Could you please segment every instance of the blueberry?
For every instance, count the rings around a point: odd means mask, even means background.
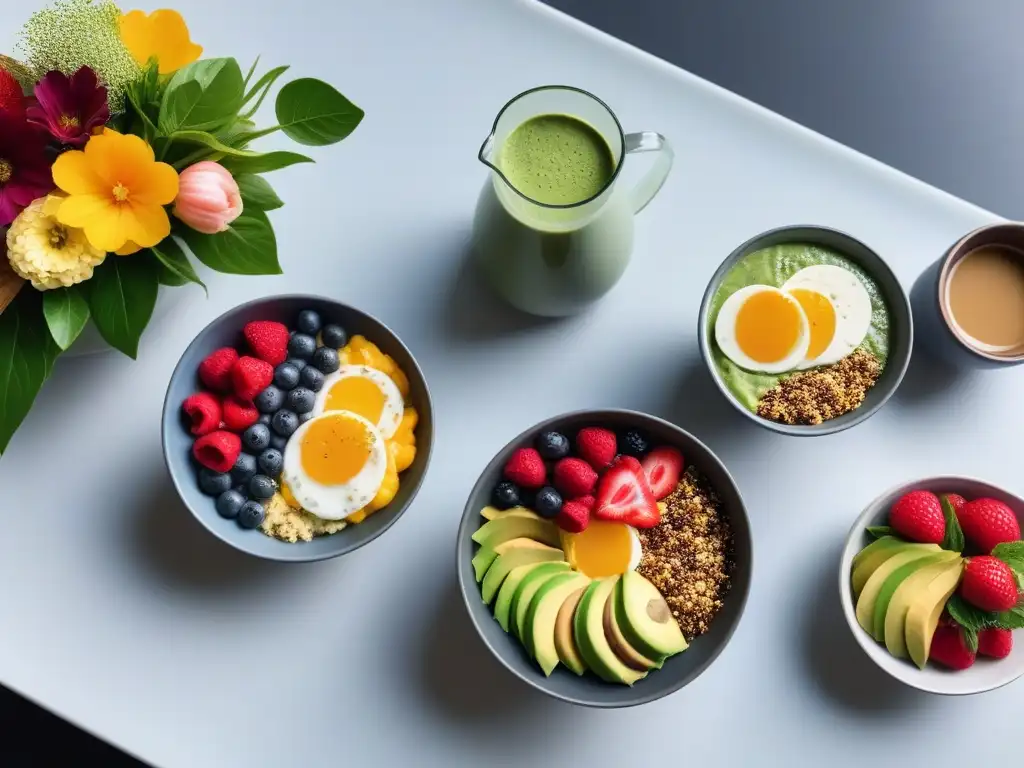
[[[318,391],[322,388],[324,381],[324,374],[316,368],[311,365],[303,369],[300,373],[300,385],[314,392]]]
[[[286,438],[296,431],[299,425],[299,421],[297,416],[294,412],[287,410],[279,410],[273,417],[271,426],[275,433]]]
[[[338,351],[330,347],[323,346],[316,349],[313,354],[311,364],[325,374],[332,373],[338,370],[340,366]]]
[[[257,458],[250,453],[240,453],[231,471],[231,479],[235,485],[244,483],[250,480],[257,472]]]
[[[507,509],[511,507],[518,506],[520,502],[519,488],[514,483],[507,481],[502,481],[497,484],[494,489],[492,495],[493,503],[500,509]]]
[[[304,310],[299,313],[296,323],[298,330],[302,333],[314,336],[320,331],[321,325],[321,319],[318,313],[312,310]]]
[[[570,450],[570,444],[568,439],[565,435],[558,432],[550,431],[539,435],[536,441],[536,448],[543,458],[552,461],[558,460],[568,455]]]
[[[275,492],[275,483],[269,476],[258,474],[252,477],[249,482],[249,494],[251,498],[263,500],[271,498]]]
[[[242,442],[246,449],[254,453],[258,453],[267,447],[270,443],[271,434],[268,425],[261,423],[256,423],[245,430],[242,435]]]
[[[347,334],[341,326],[334,324],[328,324],[323,327],[321,334],[322,343],[328,347],[339,349],[345,346],[347,342]]]
[[[258,419],[258,423],[263,424],[269,426],[272,420],[272,414],[261,414]]]
[[[631,430],[622,435],[620,444],[622,452],[636,458],[641,459],[650,451],[650,444],[643,434],[635,430]]]
[[[282,452],[284,451],[287,444],[288,438],[276,434],[272,434],[269,443],[270,447]]]
[[[257,395],[254,402],[258,410],[262,413],[273,413],[279,410],[282,406],[284,402],[284,394],[281,389],[273,385],[270,385]]]
[[[222,517],[231,519],[236,517],[243,506],[246,502],[246,496],[236,490],[232,489],[221,494],[216,501],[216,510]]]
[[[255,529],[261,525],[265,517],[265,511],[263,505],[256,501],[249,501],[245,502],[239,511],[237,517],[237,521],[239,526],[246,529]]]
[[[300,425],[305,423],[311,419],[316,415],[311,411],[310,412],[304,413],[299,415],[299,421]]]
[[[545,486],[538,491],[535,498],[534,505],[535,511],[543,517],[551,518],[557,515],[561,508],[562,504],[562,498],[557,490],[549,486]]]
[[[275,368],[273,381],[276,386],[283,390],[291,390],[298,384],[300,369],[292,363],[286,362],[280,364]]]
[[[310,335],[301,333],[297,333],[289,339],[288,348],[288,352],[290,356],[305,360],[309,360],[312,356],[316,347],[316,341],[314,337]]]
[[[258,459],[258,463],[260,471],[271,478],[275,478],[279,476],[282,470],[283,464],[283,457],[282,452],[274,448],[268,448],[259,455]]]
[[[296,367],[300,371],[306,367],[307,361],[303,359],[295,358],[289,358],[286,362]]]
[[[300,387],[289,392],[287,396],[287,407],[291,410],[300,415],[312,411],[315,401],[315,395],[313,391],[306,388]]]
[[[219,473],[204,467],[199,470],[198,483],[201,491],[206,494],[212,496],[217,496],[231,488],[231,476],[225,473]]]

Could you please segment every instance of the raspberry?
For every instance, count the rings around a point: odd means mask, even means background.
[[[617,451],[617,443],[615,434],[607,429],[592,427],[581,429],[576,438],[576,447],[578,455],[589,463],[595,470],[600,471],[608,467],[615,458]]]
[[[557,515],[555,521],[560,528],[570,533],[579,533],[583,531],[588,527],[590,520],[590,512],[587,507],[580,503],[575,501],[570,501],[564,503]]]
[[[268,362],[247,356],[241,356],[231,369],[231,378],[234,394],[242,401],[250,402],[264,389],[272,383],[274,367]]]
[[[532,448],[523,448],[515,451],[504,467],[503,474],[506,479],[524,488],[537,489],[545,485],[546,475],[546,468],[538,451]]]
[[[203,466],[216,472],[224,473],[230,471],[241,452],[241,441],[238,435],[223,430],[219,430],[199,437],[193,444],[193,455],[197,462]]]
[[[255,423],[259,417],[259,412],[253,404],[242,401],[230,394],[223,400],[223,421],[226,428],[232,431],[240,432]]]
[[[555,465],[553,471],[553,483],[565,498],[569,498],[591,494],[596,486],[598,476],[595,470],[584,460],[570,457],[559,460]]]
[[[234,365],[238,360],[239,356],[236,350],[230,347],[224,347],[214,351],[201,362],[198,369],[198,374],[201,381],[207,388],[217,392],[228,392],[231,387],[231,372]]]
[[[571,499],[572,502],[581,504],[592,512],[597,501],[593,495],[586,495],[581,497]]]
[[[182,404],[182,408],[191,421],[190,430],[192,434],[199,436],[207,434],[219,428],[222,417],[221,406],[216,397],[210,393],[200,392],[187,397]]]
[[[272,321],[253,321],[246,324],[243,329],[243,334],[250,348],[256,357],[275,366],[285,361],[288,354],[289,331],[284,324]]]

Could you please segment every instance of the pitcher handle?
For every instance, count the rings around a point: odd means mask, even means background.
[[[626,154],[650,152],[657,152],[658,156],[652,166],[629,193],[633,212],[638,213],[644,209],[656,195],[664,184],[673,165],[674,155],[673,149],[667,139],[659,133],[651,131],[644,131],[625,135],[624,145]]]

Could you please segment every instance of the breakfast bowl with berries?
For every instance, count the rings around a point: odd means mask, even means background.
[[[557,416],[522,432],[491,460],[469,495],[457,537],[457,574],[466,606],[477,632],[495,657],[515,675],[541,692],[570,703],[607,708],[639,705],[672,693],[696,678],[723,650],[738,625],[748,593],[752,565],[750,525],[739,490],[721,461],[701,442],[679,427],[650,415],[627,410],[593,410]]]
[[[393,525],[415,497],[427,468],[433,440],[431,401],[423,375],[409,350],[386,325],[357,309],[326,298],[301,295],[265,297],[234,308],[210,323],[188,346],[172,375],[164,402],[162,432],[165,460],[172,480],[183,502],[204,527],[231,546],[259,557],[284,561],[313,561],[345,554],[371,541]]]
[[[843,613],[859,645],[878,666],[901,682],[927,692],[951,695],[980,693],[1006,685],[1024,674],[1024,651],[1015,646],[1016,630],[1024,628],[1024,541],[1020,540],[1024,499],[996,485],[969,477],[943,476],[922,479],[893,488],[875,499],[858,518],[848,537],[840,562],[839,581]]]

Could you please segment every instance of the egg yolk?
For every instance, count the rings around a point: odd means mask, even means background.
[[[806,359],[813,360],[823,354],[830,344],[835,334],[836,326],[836,313],[831,301],[824,294],[808,289],[800,288],[788,290],[790,294],[796,299],[803,309],[808,320],[810,332],[809,344]]]
[[[736,341],[742,351],[749,357],[758,363],[774,363],[786,357],[800,338],[801,324],[800,310],[794,301],[779,292],[766,290],[751,295],[739,309],[735,323]]]
[[[331,413],[312,421],[303,435],[301,443],[301,464],[308,475],[313,481],[326,485],[336,485],[346,483],[359,473],[369,458],[375,437],[362,422],[343,414]]]
[[[365,418],[373,424],[379,424],[385,404],[385,395],[374,381],[362,376],[348,376],[339,380],[330,388],[325,401],[325,411],[343,410],[353,412]]]
[[[592,520],[587,529],[580,533],[571,535],[566,547],[570,561],[576,569],[588,576],[596,579],[623,573],[628,569],[632,553],[632,535],[629,529],[623,524]]]

